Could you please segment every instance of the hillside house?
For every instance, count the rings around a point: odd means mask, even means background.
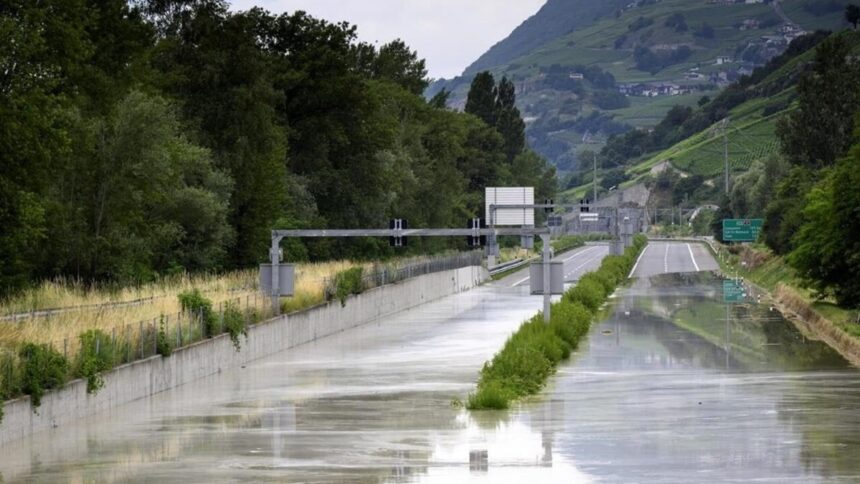
[[[691,70],[685,73],[685,79],[690,80],[702,80],[706,79],[706,77],[698,71]]]
[[[569,77],[571,80],[580,80],[580,81],[584,79],[584,75],[581,73],[571,73],[570,72]]]
[[[753,19],[745,19],[740,26],[740,30],[744,31],[745,30],[754,30],[760,28],[761,24],[759,20]]]
[[[649,97],[674,96],[691,93],[691,89],[672,83],[659,83],[653,84],[637,83],[635,84],[618,84],[618,91],[626,96]]]
[[[731,56],[718,56],[716,59],[715,64],[718,65],[722,65],[727,64],[732,62],[733,60]]]

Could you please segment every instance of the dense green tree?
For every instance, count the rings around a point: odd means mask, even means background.
[[[618,187],[622,183],[627,180],[627,176],[623,168],[616,168],[606,172],[600,182],[601,187],[607,190],[613,187]]]
[[[389,217],[408,218],[412,226],[456,226],[482,212],[484,186],[517,184],[536,187],[539,197],[551,197],[556,189],[555,173],[542,158],[527,149],[513,84],[504,78],[498,89],[488,72],[484,77],[486,91],[473,115],[445,109],[447,93],[428,103],[421,95],[427,84],[425,63],[400,40],[377,48],[357,40],[355,26],[318,20],[302,12],[275,16],[261,9],[233,13],[223,0],[82,0],[34,2],[14,0],[0,7],[0,223],[0,297],[38,278],[69,274],[90,281],[137,282],[180,270],[213,270],[250,266],[267,256],[271,228],[384,226]],[[376,257],[392,253],[384,240],[373,239],[351,242],[285,243],[289,258]],[[462,241],[411,241],[409,250],[422,251],[462,245]]]
[[[409,49],[404,42],[398,39],[382,46],[373,58],[370,77],[374,79],[384,79],[397,83],[412,94],[421,95],[428,86],[427,73],[424,60],[418,58],[417,53]]]
[[[826,39],[818,45],[812,68],[798,83],[798,108],[781,120],[776,129],[784,156],[793,167],[787,177],[781,181],[766,211],[764,229],[766,242],[777,254],[787,254],[795,247],[792,238],[803,223],[804,200],[809,190],[818,179],[822,169],[832,166],[840,157],[844,156],[854,140],[854,113],[860,109],[860,67],[849,61],[850,47],[843,35],[837,34]]]
[[[722,231],[722,222],[726,219],[734,218],[734,214],[731,207],[731,202],[728,196],[723,195],[718,204],[719,208],[713,215],[711,222],[711,232],[715,239],[720,242],[724,242]]]
[[[516,156],[523,152],[526,146],[525,135],[525,124],[521,116],[519,109],[515,106],[516,101],[515,88],[512,82],[504,76],[498,85],[497,92],[495,122],[495,126],[504,139],[505,145],[505,152],[509,163],[513,161]]]
[[[434,95],[429,102],[430,105],[438,109],[446,109],[449,100],[452,93],[449,89],[444,88]]]
[[[213,169],[208,151],[192,144],[181,135],[179,121],[165,100],[134,91],[121,101],[107,119],[95,121],[89,129],[89,142],[80,144],[60,175],[56,197],[61,203],[52,252],[62,271],[90,279],[95,278],[123,281],[142,281],[173,268],[195,270],[219,268],[233,232],[226,221],[231,181],[227,176]]]
[[[801,166],[792,167],[787,176],[778,183],[773,197],[767,206],[762,230],[765,243],[778,254],[786,254],[791,251],[793,247],[792,238],[802,224],[803,218],[804,197],[812,186],[816,177],[809,168]]]
[[[793,239],[795,249],[788,255],[788,260],[797,270],[808,286],[813,288],[822,296],[834,296],[840,304],[846,307],[860,307],[860,280],[857,276],[860,270],[860,192],[857,188],[860,183],[860,146],[856,146],[850,157],[842,160],[832,169],[824,179],[813,187],[806,198],[803,213],[805,219]]]
[[[51,170],[54,160],[68,151],[70,141],[66,131],[72,119],[70,96],[65,93],[73,87],[68,74],[87,61],[90,45],[85,33],[88,15],[83,2],[35,2],[12,0],[0,6],[0,168],[0,289],[0,296],[22,286],[40,272],[38,259],[49,234],[47,211],[49,203],[44,196],[51,183]]]
[[[465,112],[476,116],[490,126],[495,126],[495,116],[497,111],[496,100],[498,93],[493,75],[488,70],[477,74],[472,81],[470,89],[468,93],[465,108]]]
[[[231,223],[235,230],[235,245],[230,250],[232,266],[242,266],[256,262],[267,253],[270,238],[269,234],[276,221],[287,215],[287,151],[285,131],[278,121],[274,106],[283,102],[283,95],[273,87],[271,63],[257,43],[257,34],[270,27],[271,16],[257,9],[242,14],[228,15],[225,5],[205,3],[192,8],[194,14],[183,18],[180,33],[163,39],[155,62],[164,73],[165,88],[181,100],[185,114],[199,126],[201,141],[212,150],[217,166],[228,173],[234,181],[230,214]]]
[[[792,164],[818,168],[829,166],[846,153],[853,140],[854,114],[860,107],[860,66],[849,60],[851,48],[843,35],[835,35],[822,42],[817,48],[812,70],[799,81],[797,88],[799,106],[779,124],[777,132],[781,142],[782,150]]]

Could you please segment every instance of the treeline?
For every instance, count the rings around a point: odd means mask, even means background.
[[[555,172],[525,146],[519,112],[498,108],[506,124],[444,109],[444,103],[425,101],[421,95],[427,85],[425,64],[401,40],[377,48],[357,40],[355,26],[318,20],[302,12],[274,15],[260,9],[231,13],[226,2],[217,0],[8,1],[0,8],[0,298],[32,281],[62,275],[92,281],[139,282],[177,271],[221,270],[252,265],[267,257],[270,229],[317,227],[384,227],[389,218],[408,218],[411,226],[458,226],[481,211],[484,185],[534,185],[540,198],[555,191]],[[387,241],[370,239],[353,242],[286,243],[285,250],[291,260],[388,255]],[[452,246],[450,241],[409,241],[415,251]],[[502,106],[513,106],[513,88],[494,86]]]
[[[798,107],[779,121],[777,131],[782,153],[763,162],[759,162],[736,180],[730,197],[723,200],[713,228],[716,236],[721,237],[721,219],[733,217],[763,217],[765,221],[761,238],[777,254],[785,256],[807,285],[824,297],[834,297],[838,303],[847,307],[860,306],[860,223],[860,118],[860,67],[853,53],[858,41],[856,32],[832,35],[818,45],[811,69],[802,76],[797,86]]]

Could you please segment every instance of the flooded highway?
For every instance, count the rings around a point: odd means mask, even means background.
[[[500,348],[508,334],[541,307],[540,297],[529,296],[527,287],[495,283],[424,306],[123,407],[111,413],[37,435],[0,448],[0,472],[4,481],[104,481],[210,482],[240,481],[341,482],[742,482],[858,482],[860,474],[860,373],[826,345],[807,338],[766,305],[724,303],[722,281],[706,272],[651,275],[619,290],[603,318],[539,397],[504,412],[468,412],[456,404],[473,388],[479,367]],[[663,266],[667,249],[650,250]],[[671,249],[692,258],[686,246]],[[651,267],[647,256],[640,267]]]

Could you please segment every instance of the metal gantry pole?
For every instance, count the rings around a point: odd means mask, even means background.
[[[272,245],[270,250],[271,272],[271,299],[273,315],[277,317],[280,313],[280,287],[279,282],[280,245],[281,237],[273,234],[272,241]]]
[[[550,238],[550,234],[542,234],[540,235],[543,245],[542,253],[543,257],[543,316],[544,322],[548,324],[550,322],[551,300],[551,273],[550,275],[551,267]]]

